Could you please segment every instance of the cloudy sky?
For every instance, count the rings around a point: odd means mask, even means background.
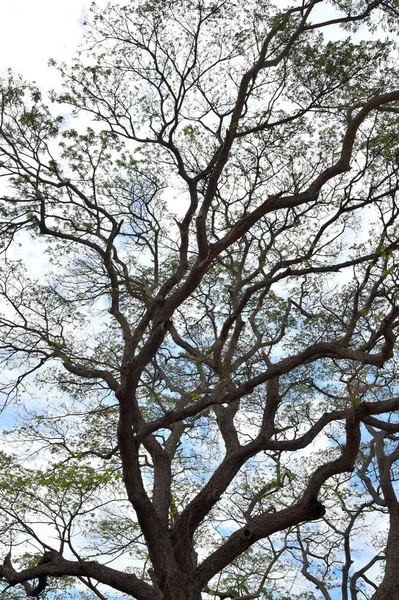
[[[90,5],[90,0],[2,0],[1,5],[0,40],[0,72],[4,72],[9,67],[21,74],[27,79],[36,81],[39,86],[50,88],[57,83],[57,74],[47,66],[49,58],[53,58],[58,61],[67,60],[73,56],[83,34],[83,20],[87,13]],[[105,0],[100,0],[96,3],[102,6],[106,4]]]

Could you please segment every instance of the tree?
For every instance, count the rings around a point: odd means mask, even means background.
[[[282,9],[266,1],[156,0],[100,10],[93,4],[84,47],[72,67],[58,66],[65,80],[62,94],[53,94],[51,106],[36,87],[9,73],[1,82],[0,171],[6,183],[1,203],[2,275],[1,345],[5,404],[25,404],[7,437],[15,449],[2,452],[1,523],[4,562],[0,572],[7,595],[50,596],[53,589],[85,585],[91,597],[114,598],[117,593],[140,600],[199,600],[207,595],[219,598],[275,598],[287,557],[297,556],[317,598],[327,590],[332,574],[316,578],[311,538],[330,498],[339,498],[348,513],[355,487],[345,485],[348,477],[381,485],[370,504],[389,511],[393,526],[387,542],[386,577],[374,598],[392,598],[393,564],[397,555],[397,503],[392,468],[398,450],[384,447],[384,438],[396,445],[399,403],[396,385],[395,333],[399,323],[398,284],[398,135],[399,89],[394,38],[383,40],[368,34],[398,27],[396,0],[311,0]],[[30,240],[43,252],[42,272],[16,249]],[[372,432],[379,469],[377,480],[362,469]],[[302,591],[291,586],[285,597],[300,597]],[[345,541],[354,529],[353,522],[339,538]]]

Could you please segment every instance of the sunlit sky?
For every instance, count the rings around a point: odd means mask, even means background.
[[[53,58],[57,61],[66,61],[74,56],[77,47],[83,36],[83,20],[88,12],[91,2],[87,0],[1,0],[0,42],[0,72],[4,72],[7,68],[11,68],[29,80],[34,80],[42,88],[50,88],[59,82],[56,72],[47,66],[49,58]],[[106,6],[106,0],[100,0],[96,3],[101,6]]]

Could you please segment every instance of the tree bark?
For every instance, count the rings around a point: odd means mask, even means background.
[[[373,595],[371,600],[399,600],[399,507],[395,511],[390,511],[390,525],[387,545],[385,574],[382,582],[375,594]]]
[[[162,600],[202,600],[202,594],[198,592],[198,588],[194,585],[183,578],[182,577],[181,586],[176,578],[169,586],[167,581],[162,593]]]

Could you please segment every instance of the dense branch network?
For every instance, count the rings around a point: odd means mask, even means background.
[[[0,575],[8,590],[20,584],[26,596],[38,596],[61,577],[75,577],[100,599],[107,596],[99,583],[141,600],[198,600],[208,593],[221,598],[261,598],[282,555],[302,556],[302,576],[329,598],[325,574],[319,576],[309,567],[313,541],[301,529],[329,513],[318,499],[353,473],[391,518],[386,577],[375,598],[384,598],[393,585],[398,511],[392,467],[398,454],[386,448],[397,440],[399,400],[395,382],[396,333],[399,323],[398,284],[398,155],[394,147],[398,132],[399,81],[394,68],[394,44],[389,41],[324,41],[322,31],[339,25],[353,29],[375,17],[388,24],[396,17],[395,2],[332,3],[336,16],[320,22],[317,17],[322,0],[311,0],[280,12],[273,4],[222,2],[135,3],[101,12],[93,4],[85,54],[71,67],[60,66],[66,91],[52,99],[95,120],[84,132],[67,127],[45,104],[39,91],[11,74],[1,82],[0,171],[8,186],[2,197],[0,228],[4,253],[0,291],[7,308],[0,316],[2,361],[12,376],[2,384],[6,402],[12,402],[34,374],[46,397],[9,433],[46,456],[48,467],[24,468],[15,456],[2,453],[2,468],[14,474],[1,488],[1,529],[11,548],[29,540],[32,559],[17,570],[8,551]],[[349,535],[371,503],[364,500],[359,510],[347,511],[343,597],[356,600],[360,584],[368,585],[367,573],[382,555],[352,575]],[[17,260],[14,247],[30,237],[51,257],[37,281],[29,265]],[[271,545],[260,573],[237,590],[241,561],[263,544]],[[329,440],[328,453],[295,475],[290,466],[291,458],[323,438]],[[119,570],[102,561],[100,556],[135,557],[136,573]],[[38,518],[53,528],[56,548],[35,528]],[[274,549],[274,535],[286,531],[282,548]],[[232,584],[224,587],[219,578],[231,569]],[[78,544],[82,531],[88,540],[85,549]],[[378,493],[371,470],[382,480]]]

